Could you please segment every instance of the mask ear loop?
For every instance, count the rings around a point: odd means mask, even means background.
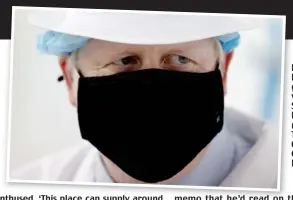
[[[218,70],[220,70],[220,65],[219,58],[216,63],[215,71]]]
[[[80,78],[84,78],[84,76],[81,71],[77,64],[77,58],[78,48],[73,54],[72,56],[74,57],[72,57],[75,68],[76,69],[78,74]]]
[[[79,74],[80,78],[84,78],[84,77],[80,69],[77,69],[77,73]]]
[[[77,55],[76,55],[78,50],[75,51],[75,52],[71,54],[71,58],[69,59],[73,59],[73,62],[75,67],[77,71],[77,72],[81,78],[84,78],[84,76],[81,71],[76,65],[77,65]],[[62,75],[58,77],[57,81],[60,82],[64,80],[64,76]]]

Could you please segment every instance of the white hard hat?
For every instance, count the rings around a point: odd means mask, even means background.
[[[136,44],[168,44],[181,43],[208,38],[246,30],[253,29],[261,25],[262,21],[258,18],[240,15],[224,14],[190,13],[168,12],[140,11],[101,10],[70,9],[68,10],[63,9],[59,10],[43,10],[39,13],[30,16],[29,21],[34,25],[43,29],[50,30],[62,33],[109,41],[121,43]]]

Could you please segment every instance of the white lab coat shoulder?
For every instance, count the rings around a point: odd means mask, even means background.
[[[277,189],[278,177],[279,146],[280,132],[278,123],[273,123],[270,121],[263,121],[247,115],[233,109],[226,109],[225,116],[225,128],[231,136],[235,138],[234,142],[236,154],[235,159],[235,165],[227,177],[222,181],[221,186],[228,187],[265,188]]]
[[[225,109],[224,118],[224,125],[223,130],[221,134],[227,134],[230,138],[229,142],[230,141],[234,144],[235,148],[234,147],[235,150],[234,155],[235,153],[234,163],[237,164],[247,152],[248,151],[255,145],[262,134],[265,123],[264,121],[253,117],[232,108],[227,108]]]
[[[28,164],[23,167],[12,172],[10,176],[10,180],[13,181],[21,180],[28,181],[86,181],[93,182],[94,173],[95,169],[93,169],[96,161],[99,157],[99,152],[88,142],[82,139],[80,142],[63,150],[53,154],[44,157]]]

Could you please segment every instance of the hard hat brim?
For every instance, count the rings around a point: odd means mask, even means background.
[[[169,44],[182,43],[209,38],[246,30],[254,29],[262,25],[263,20],[259,18],[244,16],[220,14],[192,13],[155,12],[139,11],[128,11],[91,10],[87,11],[83,10],[71,10],[67,11],[53,10],[46,10],[29,16],[29,22],[33,25],[46,30],[52,30],[58,32],[114,42],[132,44],[142,44],[146,45],[159,44]]]

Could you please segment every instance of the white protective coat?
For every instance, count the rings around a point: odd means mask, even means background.
[[[176,185],[202,186],[248,187],[253,188],[277,188],[278,166],[278,146],[279,134],[278,130],[267,126],[264,122],[254,119],[239,112],[233,109],[226,108],[224,117],[225,121],[223,130],[218,134],[210,144],[205,155],[200,161],[189,173],[173,184]],[[59,181],[82,182],[102,182],[111,183],[112,181],[100,158],[98,150],[86,141],[82,140],[80,144],[64,150],[58,153],[29,164],[23,168],[12,173],[10,180],[13,181],[21,180],[34,181]]]

